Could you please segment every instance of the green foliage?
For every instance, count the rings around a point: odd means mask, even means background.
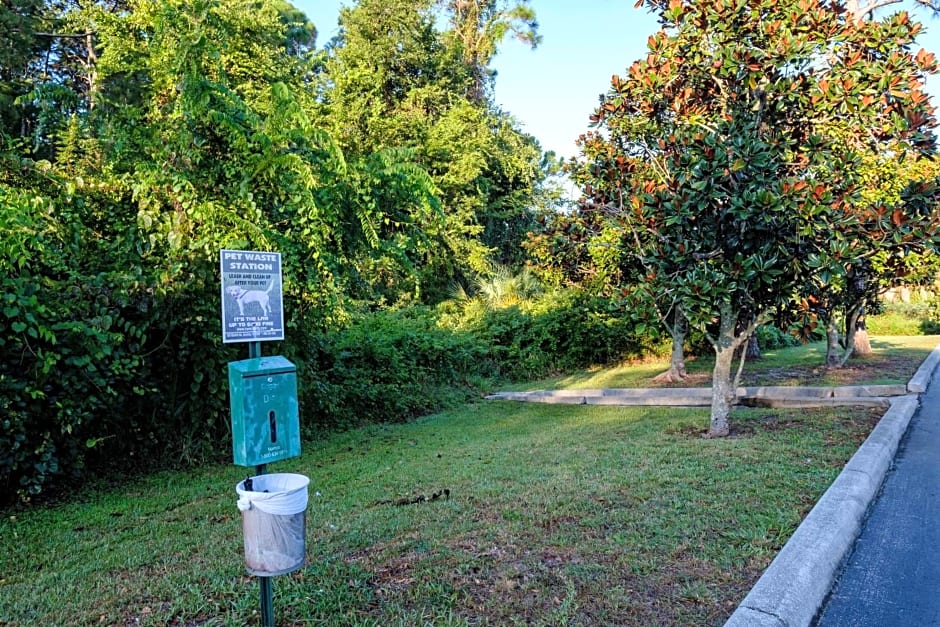
[[[497,266],[488,278],[480,278],[476,283],[477,295],[487,307],[492,309],[531,303],[536,297],[542,293],[542,288],[536,277],[527,267],[516,273],[506,266]]]
[[[398,422],[471,399],[497,380],[530,378],[645,355],[652,349],[652,340],[633,329],[633,322],[607,300],[571,292],[554,294],[526,302],[524,310],[517,304],[493,307],[476,298],[440,307],[437,311],[414,307],[405,310],[378,312],[355,317],[346,328],[326,332],[313,339],[297,359],[302,365],[304,413],[314,428],[338,429],[367,423]]]
[[[510,32],[534,37],[534,17],[525,3],[479,5],[486,20],[461,32],[479,31],[476,65],[470,68],[432,2],[365,2],[343,12],[343,34],[325,53],[313,50],[315,28],[293,6],[280,0],[182,0],[45,3],[22,0],[0,6],[0,22],[14,33],[0,57],[0,220],[0,490],[25,498],[94,469],[200,462],[225,454],[229,428],[225,363],[245,355],[219,342],[218,250],[226,247],[281,252],[288,342],[265,350],[282,352],[299,363],[310,384],[304,400],[320,417],[313,424],[337,427],[361,421],[403,420],[466,398],[500,368],[481,336],[442,330],[428,312],[382,313],[387,307],[442,300],[452,279],[471,281],[495,260],[521,266],[520,240],[552,193],[540,185],[557,167],[509,116],[472,92],[500,40]],[[365,318],[349,312],[379,311]]]
[[[73,198],[50,198],[0,186],[0,265],[2,304],[0,319],[0,397],[4,416],[0,436],[0,483],[7,496],[15,492],[24,498],[39,492],[45,483],[59,474],[79,475],[90,448],[124,422],[116,408],[133,407],[137,396],[148,390],[148,381],[138,379],[143,363],[140,353],[147,329],[137,310],[142,298],[137,291],[141,281],[132,269],[100,271],[75,263],[81,225],[62,206],[79,202]]]
[[[469,95],[476,102],[482,101],[495,75],[488,67],[503,39],[511,34],[518,40],[535,48],[541,41],[535,14],[529,4],[529,0],[508,1],[504,0],[438,0],[449,16],[451,27],[446,36],[450,44],[461,57],[473,82]]]
[[[755,332],[759,347],[763,350],[771,350],[781,348],[799,346],[800,340],[791,334],[784,331],[773,325],[760,325]]]
[[[870,335],[878,337],[889,336],[910,336],[935,334],[940,328],[936,322],[927,318],[912,318],[897,312],[888,311],[874,316],[865,316],[866,329]]]
[[[935,299],[927,302],[900,302],[884,303],[876,314],[866,316],[865,321],[866,327],[869,333],[874,336],[907,336],[940,334],[940,300]]]
[[[492,346],[502,375],[514,380],[545,376],[584,367],[644,356],[653,350],[654,341],[644,329],[638,328],[631,316],[613,300],[592,296],[576,290],[551,293],[523,307],[513,305],[500,308],[466,306],[461,327],[472,330],[481,336],[485,343]]]
[[[539,186],[558,166],[545,160],[535,139],[519,131],[517,123],[482,97],[481,87],[492,50],[508,32],[507,25],[524,26],[527,13],[519,13],[492,2],[472,2],[449,6],[450,29],[439,31],[435,1],[365,0],[340,11],[340,35],[330,44],[321,75],[325,122],[351,163],[371,153],[392,148],[409,148],[413,161],[430,174],[442,212],[444,222],[426,233],[430,247],[415,262],[417,290],[425,303],[445,300],[449,285],[456,281],[468,283],[477,275],[485,273],[492,262],[519,265],[524,261],[520,245],[540,210],[551,202],[551,192]],[[370,261],[352,258],[360,275],[375,274]],[[385,294],[387,302],[399,302]]]
[[[585,367],[644,356],[653,350],[653,340],[637,330],[628,316],[608,300],[573,292],[560,292],[518,303],[495,306],[478,297],[444,304],[434,310],[417,307],[396,311],[382,311],[355,316],[345,328],[325,332],[312,339],[295,357],[300,365],[302,408],[310,433],[371,423],[398,422],[467,401],[500,380],[539,377]]]
[[[940,306],[935,302],[931,308],[929,316],[922,319],[919,328],[919,332],[925,335],[940,335]]]
[[[324,333],[311,340],[303,360],[301,395],[305,427],[312,434],[324,428],[332,430],[372,423],[399,422],[463,402],[477,395],[481,386],[497,369],[487,344],[471,334],[455,332],[439,327],[432,312],[419,306],[405,310],[378,312],[357,317],[344,329]]]
[[[213,2],[185,6],[168,2],[142,4],[139,11],[95,16],[104,48],[97,75],[100,107],[64,122],[53,149],[63,161],[40,164],[10,158],[0,179],[17,187],[3,187],[3,251],[10,264],[4,283],[2,384],[11,419],[0,457],[0,483],[25,495],[37,492],[52,479],[79,475],[86,460],[100,467],[140,459],[130,467],[214,459],[228,435],[225,364],[237,355],[218,343],[218,249],[225,247],[253,247],[283,251],[290,332],[302,336],[328,323],[341,296],[334,273],[344,253],[358,253],[356,233],[341,233],[356,209],[322,202],[322,189],[346,172],[343,160],[327,136],[312,125],[298,98],[283,84],[245,85],[248,76],[219,54],[239,34],[271,47],[272,68],[293,68],[283,43],[284,22],[271,10],[226,12]],[[415,177],[393,170],[397,190]]]
[[[29,121],[29,114],[16,107],[14,103],[31,89],[31,82],[28,77],[27,69],[32,59],[39,54],[44,45],[43,40],[35,35],[45,3],[40,0],[14,0],[0,4],[0,32],[4,32],[4,44],[0,50],[0,138],[19,136]]]

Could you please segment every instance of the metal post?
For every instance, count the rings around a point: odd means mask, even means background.
[[[261,623],[262,627],[275,627],[273,602],[272,577],[259,577],[260,587],[261,617]]]
[[[262,627],[275,627],[274,617],[273,596],[272,578],[259,576],[261,623]],[[250,342],[248,345],[250,359],[260,358],[262,356],[261,349],[261,342]],[[255,467],[255,472],[256,476],[266,474],[266,465],[262,464]]]
[[[261,623],[262,627],[275,627],[274,616],[273,598],[272,577],[259,576],[260,596]],[[266,465],[262,464],[255,467],[256,476],[266,474]]]

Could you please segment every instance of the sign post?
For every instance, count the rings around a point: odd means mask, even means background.
[[[222,249],[220,253],[222,333],[223,343],[248,342],[249,359],[261,359],[261,341],[278,341],[284,339],[284,325],[281,262],[281,253]],[[263,627],[274,627],[272,577],[260,576],[260,608]],[[266,474],[266,464],[255,465],[255,475]]]

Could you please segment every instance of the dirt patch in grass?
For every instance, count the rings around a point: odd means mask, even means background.
[[[802,422],[798,419],[773,413],[768,413],[758,416],[753,416],[745,420],[740,420],[740,409],[737,414],[733,414],[731,421],[730,434],[726,439],[733,439],[750,437],[762,432],[772,432],[801,427]],[[706,425],[698,424],[687,424],[667,429],[667,433],[693,439],[706,439],[708,435],[708,429]]]
[[[711,371],[707,372],[696,372],[688,373],[686,377],[680,381],[670,381],[666,382],[650,380],[649,387],[668,388],[708,387],[711,387],[712,377]]]
[[[667,430],[668,434],[681,436],[692,439],[708,439],[708,429],[700,425],[683,425],[683,426]],[[725,439],[733,439],[751,436],[755,433],[755,429],[749,425],[741,425],[732,423],[730,433]]]
[[[891,354],[851,359],[843,368],[829,369],[820,364],[790,365],[783,367],[764,367],[760,360],[749,361],[742,376],[742,386],[847,386],[863,384],[872,381],[896,380],[907,381],[922,361],[922,355]],[[649,387],[709,387],[711,383],[711,372],[695,372],[688,375],[683,381],[664,383],[650,382]]]
[[[743,386],[852,386],[874,381],[896,380],[907,381],[922,361],[923,355],[910,356],[902,353],[851,359],[843,368],[829,369],[821,364],[789,365],[784,367],[765,367],[760,360],[747,361],[741,382]],[[689,373],[684,380],[676,382],[658,382],[650,380],[649,387],[672,388],[697,387],[711,387],[712,373],[707,371]]]
[[[759,361],[752,363],[751,372],[746,372],[742,378],[745,386],[769,385],[786,386],[848,386],[862,384],[866,382],[892,380],[907,381],[912,375],[923,360],[923,355],[904,352],[894,352],[886,354],[878,354],[868,357],[851,358],[843,368],[829,369],[820,364],[791,365],[786,367],[762,369]]]
[[[907,382],[925,358],[930,349],[916,347],[912,343],[889,339],[875,341],[874,354],[862,357],[854,356],[843,367],[830,370],[824,364],[824,347],[815,347],[819,352],[808,360],[799,351],[801,347],[781,350],[779,356],[769,352],[767,357],[748,360],[745,365],[741,383],[745,386],[844,386],[896,382]],[[713,361],[710,357],[691,357],[687,359],[688,374],[683,381],[656,382],[653,376],[643,382],[642,387],[710,387]],[[796,355],[800,355],[800,362],[793,363]]]
[[[742,598],[761,574],[759,568],[731,574],[697,557],[689,546],[680,547],[671,554],[667,566],[648,572],[635,564],[663,561],[661,556],[632,553],[630,549],[608,548],[587,553],[531,537],[525,544],[491,548],[478,554],[478,563],[464,571],[452,574],[450,585],[461,592],[462,600],[455,609],[469,624],[584,625],[661,625],[716,624],[733,612],[736,602],[728,600]]]

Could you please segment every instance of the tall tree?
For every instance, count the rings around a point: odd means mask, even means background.
[[[600,207],[629,235],[650,279],[663,282],[690,324],[703,330],[715,350],[710,436],[727,436],[736,387],[731,358],[759,324],[790,299],[809,270],[804,261],[821,245],[816,229],[853,219],[846,209],[857,197],[855,164],[820,125],[835,119],[871,131],[870,151],[905,142],[912,147],[924,138],[930,118],[927,101],[912,97],[907,85],[889,92],[889,107],[870,107],[865,96],[883,93],[900,67],[906,77],[926,68],[925,58],[915,58],[905,47],[909,28],[898,21],[865,25],[845,13],[839,3],[814,0],[723,0],[711,4],[673,0],[641,2],[659,14],[663,29],[650,38],[648,57],[633,64],[627,78],[616,77],[595,118],[604,133],[591,134],[582,142],[584,160],[576,174],[594,206]]]
[[[874,286],[882,285],[880,281],[870,280],[866,277],[856,277],[855,283],[857,287],[867,286],[867,289],[854,289],[855,298],[848,305],[846,318],[845,337],[842,343],[845,347],[844,358],[835,357],[835,347],[838,342],[834,335],[836,328],[833,324],[828,325],[829,347],[827,354],[827,366],[832,367],[842,364],[853,354],[861,356],[870,355],[872,351],[864,321],[866,294],[878,293]],[[936,14],[940,9],[940,4],[935,0],[913,0],[909,3],[904,0],[847,0],[844,7],[850,15],[859,20],[874,20],[881,9],[907,4],[924,7]],[[857,321],[849,321],[853,317]],[[846,294],[852,294],[851,290]]]
[[[427,248],[427,255],[413,261],[421,276],[423,299],[433,301],[447,296],[454,281],[471,282],[474,275],[487,272],[493,262],[518,260],[523,230],[531,223],[533,206],[541,199],[539,187],[545,176],[541,149],[533,138],[520,132],[514,120],[494,107],[487,96],[479,99],[473,96],[480,66],[484,69],[495,51],[477,41],[472,63],[467,63],[467,50],[453,31],[454,23],[438,22],[437,0],[419,2],[364,0],[341,11],[339,35],[328,47],[321,77],[324,108],[331,128],[351,163],[371,150],[406,149],[431,176],[439,192],[445,225],[429,234],[436,245]],[[475,7],[486,14],[485,20],[509,20],[492,3]],[[489,46],[499,44],[495,22],[475,23],[474,28],[490,25]],[[469,3],[460,5],[461,10],[470,8]]]
[[[44,41],[36,35],[45,4],[40,0],[17,0],[0,4],[0,33],[4,34],[5,43],[0,52],[0,133],[9,137],[25,136],[27,119],[15,106],[16,99],[29,91],[32,66],[39,57]]]
[[[541,42],[535,13],[529,5],[529,0],[510,2],[503,0],[439,0],[450,16],[451,26],[448,37],[460,55],[472,80],[468,96],[477,103],[483,103],[487,97],[494,75],[489,66],[503,39],[510,35],[534,48]]]
[[[861,154],[858,162],[859,192],[857,201],[845,209],[852,212],[851,219],[838,222],[817,254],[811,254],[808,260],[817,271],[808,277],[807,295],[814,304],[812,311],[804,304],[803,311],[819,319],[826,331],[827,340],[826,363],[827,368],[841,368],[860,347],[856,337],[864,332],[864,314],[884,291],[903,282],[919,282],[936,270],[932,259],[937,244],[938,224],[934,213],[908,201],[919,187],[937,178],[936,161],[932,158],[921,158],[911,153]],[[867,344],[867,339],[862,337],[861,347]]]

